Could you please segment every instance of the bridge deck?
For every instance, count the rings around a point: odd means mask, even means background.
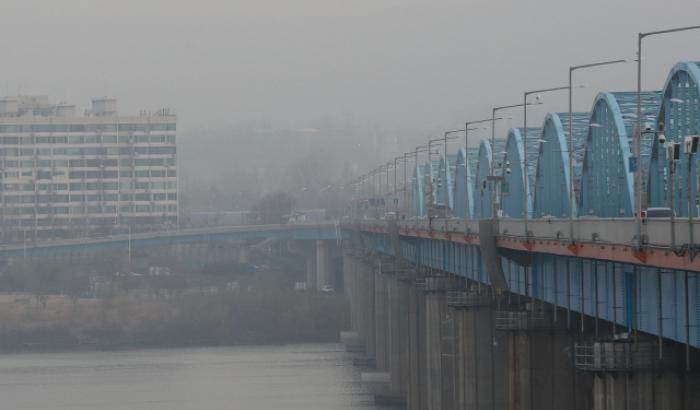
[[[89,238],[71,239],[14,245],[0,246],[0,256],[26,255],[38,255],[45,253],[68,251],[85,251],[125,245],[130,241],[133,247],[148,245],[152,246],[185,243],[196,243],[227,240],[232,241],[242,241],[250,239],[262,239],[274,236],[283,236],[291,239],[306,240],[327,240],[339,238],[340,233],[339,228],[334,222],[317,224],[267,225],[232,226],[155,232],[129,234],[97,238]]]
[[[675,239],[672,238],[670,220],[661,218],[645,220],[641,227],[645,245],[639,250],[636,244],[636,229],[633,219],[607,218],[583,218],[574,220],[572,225],[568,219],[547,218],[543,219],[525,221],[521,219],[498,219],[497,247],[515,250],[604,260],[681,270],[700,271],[700,257],[695,257],[699,246],[691,241],[700,237],[700,222],[692,221],[692,238],[689,220],[676,220],[674,228]],[[479,220],[449,219],[435,219],[430,222],[425,219],[397,221],[399,234],[403,236],[427,238],[479,245]],[[389,220],[364,220],[354,225],[357,229],[380,233],[389,233]]]
[[[356,247],[390,255],[400,254],[402,258],[419,266],[440,270],[489,286],[493,286],[571,311],[611,322],[628,329],[635,329],[700,348],[700,257],[692,257],[690,250],[697,251],[697,246],[691,245],[687,219],[684,227],[676,226],[675,248],[670,235],[670,222],[666,220],[649,220],[644,224],[645,245],[637,249],[634,219],[593,219],[574,220],[573,236],[567,219],[547,219],[527,222],[527,237],[524,220],[504,219],[497,222],[495,244],[501,264],[494,264],[490,256],[491,244],[483,244],[484,236],[479,236],[479,220],[434,219],[430,222],[424,219],[398,221],[364,220],[345,224],[347,240]],[[693,222],[694,238],[698,233],[699,225]]]

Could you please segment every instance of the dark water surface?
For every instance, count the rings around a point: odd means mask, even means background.
[[[337,344],[260,347],[196,348],[140,350],[109,352],[44,353],[0,355],[0,409],[17,410],[78,410],[82,409],[123,410],[335,410],[373,409],[371,398],[359,383],[359,373],[352,365],[349,355]]]

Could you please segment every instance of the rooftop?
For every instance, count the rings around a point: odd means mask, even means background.
[[[16,120],[19,119],[28,119],[29,121],[40,118],[112,117],[118,116],[117,103],[117,99],[112,97],[101,97],[92,99],[91,104],[91,108],[85,110],[82,116],[76,115],[76,106],[65,102],[51,103],[48,96],[42,95],[20,95],[18,96],[6,96],[0,100],[0,119],[12,118]],[[139,112],[138,117],[174,117],[174,113],[165,108],[153,111],[143,110]]]

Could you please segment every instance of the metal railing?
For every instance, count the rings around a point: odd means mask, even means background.
[[[574,360],[576,369],[586,371],[611,372],[623,372],[637,370],[651,369],[653,365],[653,346],[649,343],[636,343],[627,340],[623,341],[601,341],[586,343],[579,343],[575,344]]]
[[[633,218],[604,218],[582,217],[574,220],[574,232],[571,238],[570,223],[568,219],[546,217],[527,220],[527,232],[525,232],[525,221],[521,219],[498,218],[498,236],[547,240],[565,240],[584,243],[635,245],[637,235]],[[685,244],[696,250],[700,245],[690,240],[692,226],[693,238],[700,238],[700,220],[696,219],[691,223],[684,219],[677,219],[674,224],[674,235],[672,239],[670,218],[648,218],[642,222],[644,245],[653,247],[670,248],[674,242],[679,249]],[[479,234],[478,220],[450,219],[433,219],[432,225],[425,219],[410,219],[398,222],[398,230],[442,232],[452,234]],[[378,220],[363,220],[360,226],[385,228],[388,221]]]
[[[449,291],[446,295],[447,304],[449,307],[466,309],[471,308],[485,306],[490,306],[493,302],[492,297],[486,293],[479,293],[469,290],[463,291]]]
[[[522,331],[543,330],[548,329],[552,326],[542,310],[529,311],[531,310],[497,310],[495,316],[495,326],[496,330],[505,331]]]
[[[415,279],[413,284],[416,289],[419,290],[424,290],[426,287],[426,279],[424,278],[418,278],[416,279]]]

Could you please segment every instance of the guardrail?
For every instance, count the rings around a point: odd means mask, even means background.
[[[189,236],[230,234],[234,233],[275,231],[282,230],[336,228],[339,226],[336,221],[322,223],[304,224],[247,225],[241,225],[217,227],[145,232],[107,236],[92,238],[87,237],[23,243],[18,244],[0,245],[0,252],[5,251],[13,251],[27,249],[35,249],[48,248],[60,246],[66,246],[90,244],[95,244],[143,240],[161,238],[173,238]]]
[[[571,241],[579,243],[593,243],[637,246],[635,221],[631,218],[602,218],[582,217],[573,221],[573,235],[569,219],[552,218],[534,219],[525,221],[521,219],[499,218],[497,222],[500,236],[539,240],[554,240]],[[687,219],[675,219],[673,233],[676,237],[672,236],[671,222],[669,218],[644,219],[642,227],[643,242],[645,246],[680,250],[687,247],[692,243],[694,247],[700,249],[700,220],[694,220],[692,224],[693,241],[691,243],[691,225]],[[436,232],[448,234],[477,235],[479,231],[479,221],[452,218],[428,220],[424,218],[397,220],[399,230]],[[358,224],[375,228],[387,228],[389,220],[360,220]]]

